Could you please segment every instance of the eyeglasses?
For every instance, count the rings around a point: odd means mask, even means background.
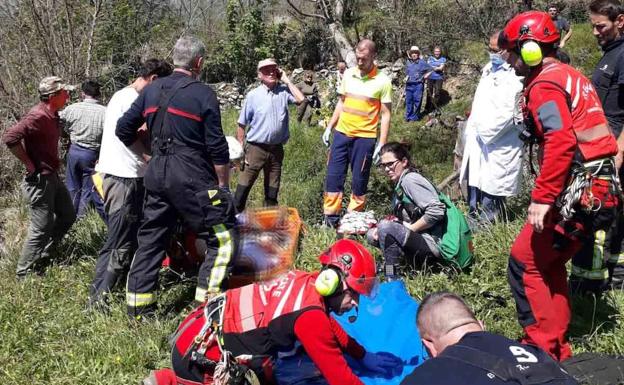
[[[379,163],[379,168],[382,169],[393,169],[395,166],[397,162],[399,162],[398,158],[394,160],[389,162],[381,163]]]

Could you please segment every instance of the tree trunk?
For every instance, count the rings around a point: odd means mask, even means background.
[[[355,55],[353,47],[345,35],[344,30],[341,23],[337,22],[333,22],[327,25],[332,35],[335,44],[340,56],[346,63],[348,67],[352,67],[357,65],[357,61]]]

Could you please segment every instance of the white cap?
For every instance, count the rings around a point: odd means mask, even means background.
[[[413,52],[419,52],[420,54],[420,50],[418,46],[411,46],[410,50],[408,51]]]
[[[271,66],[277,66],[277,62],[272,58],[269,58],[262,60],[258,63],[257,68],[258,70],[264,67]]]

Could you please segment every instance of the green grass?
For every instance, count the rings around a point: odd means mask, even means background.
[[[152,369],[169,365],[169,349],[167,338],[187,311],[194,287],[194,282],[166,283],[160,294],[158,321],[138,325],[127,319],[121,290],[113,302],[111,314],[107,316],[85,310],[88,288],[93,276],[95,258],[104,238],[104,226],[94,213],[77,223],[55,253],[55,261],[44,277],[34,277],[19,283],[14,278],[15,266],[27,226],[27,210],[21,201],[16,181],[3,174],[3,191],[0,200],[0,225],[6,254],[0,257],[0,384],[64,385],[68,384],[111,385],[136,383]],[[435,290],[451,290],[463,295],[489,330],[515,338],[522,332],[515,318],[515,308],[506,280],[506,265],[510,246],[525,219],[526,195],[510,202],[517,211],[517,219],[506,225],[499,225],[476,235],[475,243],[477,259],[470,272],[462,273],[448,270],[412,272],[405,282],[410,292],[417,300]],[[322,130],[319,126],[305,127],[291,121],[291,138],[287,147],[279,202],[298,208],[306,224],[306,230],[295,267],[307,270],[318,269],[317,255],[335,239],[335,233],[318,227],[321,216],[322,193],[327,151],[320,141]],[[594,351],[624,355],[624,293],[610,293],[602,299],[578,298],[573,303],[574,317],[569,333],[576,351]],[[393,117],[390,139],[411,143],[414,160],[426,175],[438,183],[451,172],[451,153],[455,138],[455,130],[438,126],[428,128],[419,123],[402,123],[402,110],[398,109]],[[385,178],[375,169],[370,182],[369,207],[381,215],[388,212],[391,187]],[[586,33],[578,26],[568,48],[574,56],[595,55],[589,40],[581,42]],[[448,122],[469,103],[469,96],[454,101],[444,108],[442,119]],[[231,110],[223,113],[222,120],[226,134],[234,134],[238,112]],[[262,201],[262,181],[260,177],[250,196],[249,207],[259,206]],[[483,47],[475,44],[467,54],[477,56]],[[3,170],[15,170],[14,164],[6,166]]]

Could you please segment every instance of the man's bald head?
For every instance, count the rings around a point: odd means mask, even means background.
[[[372,54],[376,54],[377,53],[375,44],[372,40],[368,39],[363,39],[357,44],[356,49],[356,50],[360,51],[367,50],[371,52]]]
[[[448,292],[437,292],[429,295],[424,298],[418,310],[417,319],[417,325],[422,338],[433,339],[438,339],[463,326],[475,324],[480,325],[474,314],[459,295]]]
[[[374,42],[368,39],[365,39],[360,41],[356,47],[355,53],[356,55],[357,65],[360,71],[362,76],[367,74],[374,69],[374,62],[376,55],[376,47]]]
[[[500,30],[496,30],[495,32],[490,35],[489,44],[489,50],[495,52],[499,50],[499,46],[498,42],[501,31]]]

